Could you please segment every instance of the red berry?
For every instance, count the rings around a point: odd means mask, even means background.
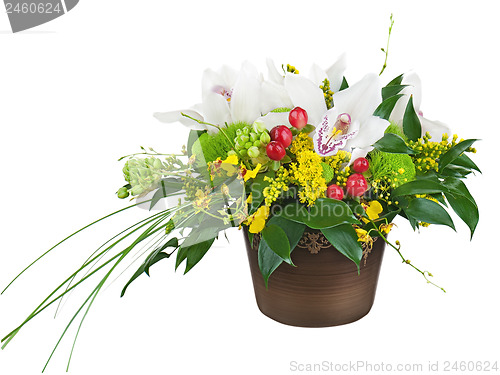
[[[363,157],[359,157],[361,158],[357,158],[353,163],[352,168],[355,172],[360,173],[366,172],[369,168],[369,163],[367,159]]]
[[[275,141],[271,141],[266,147],[266,152],[268,157],[273,160],[278,161],[282,159],[286,154],[285,148],[283,146],[280,142]]]
[[[292,143],[293,136],[291,131],[287,126],[283,125],[279,125],[271,129],[270,134],[271,139],[272,141],[276,141],[282,144],[283,147],[286,148]]]
[[[368,185],[366,180],[362,174],[356,173],[350,176],[347,180],[346,185],[346,193],[352,196],[360,196],[364,194],[368,188]]]
[[[304,128],[307,124],[308,120],[308,116],[306,111],[303,109],[299,107],[295,107],[289,114],[289,121],[292,126],[300,130]]]
[[[331,184],[333,185],[328,186],[326,194],[328,198],[336,199],[338,200],[342,200],[344,196],[344,193],[343,189],[339,186],[335,184]]]

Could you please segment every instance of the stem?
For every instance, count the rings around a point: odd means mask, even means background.
[[[385,48],[380,49],[385,53],[385,58],[383,66],[379,74],[379,76],[383,73],[387,66],[387,62],[389,50],[389,44],[392,31],[392,28],[394,24],[393,18],[393,14],[391,12],[390,20],[390,24],[387,42],[386,48],[384,49]]]
[[[428,279],[427,275],[428,276],[432,277],[432,274],[428,271],[425,270],[423,271],[418,268],[411,263],[410,260],[406,259],[402,254],[400,250],[401,246],[398,241],[396,243],[397,247],[388,241],[386,237],[384,236],[380,230],[374,229],[372,229],[369,231],[376,230],[378,234],[386,243],[387,244],[397,251],[397,252],[401,258],[403,263],[407,264],[413,268],[421,274],[429,284],[431,284],[446,293],[446,290]],[[375,228],[377,228],[376,224],[371,220],[369,219],[372,224],[373,224]],[[385,218],[386,222],[387,225],[387,218]]]

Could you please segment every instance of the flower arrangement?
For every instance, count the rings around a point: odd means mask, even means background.
[[[431,225],[444,225],[456,229],[447,210],[451,209],[470,227],[471,239],[478,222],[478,206],[462,180],[479,169],[468,155],[477,151],[472,147],[476,139],[458,139],[444,123],[427,120],[420,110],[420,80],[415,73],[401,74],[383,85],[380,74],[369,74],[351,86],[344,75],[346,60],[344,54],[327,70],[314,64],[307,76],[291,65],[281,65],[281,72],[271,60],[267,61],[267,79],[250,63],[244,63],[239,71],[224,67],[217,71],[209,69],[204,72],[202,82],[202,102],[188,109],[154,114],[163,123],[179,122],[191,129],[186,145],[179,154],[162,154],[151,148],[123,157],[125,185],[117,190],[118,199],[131,199],[134,203],[89,225],[133,207],[147,205],[152,214],[121,232],[100,247],[29,315],[27,319],[2,340],[4,348],[29,321],[101,270],[104,274],[71,321],[83,312],[83,319],[110,276],[124,260],[130,258],[134,249],[145,244],[143,262],[124,286],[122,297],[131,283],[160,261],[175,256],[175,270],[185,263],[185,274],[198,264],[218,237],[230,228],[243,228],[251,243],[257,235],[259,267],[267,287],[271,274],[283,263],[293,266],[292,253],[304,232],[310,229],[319,231],[343,255],[352,261],[359,270],[363,260],[368,258],[375,240],[383,241],[396,251],[404,262],[423,275],[428,284],[433,274],[421,270],[403,257],[400,242],[387,240],[396,216],[406,218],[414,230]],[[87,226],[67,237],[42,255],[39,259]]]

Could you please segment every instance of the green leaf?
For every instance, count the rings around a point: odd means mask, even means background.
[[[178,248],[178,239],[174,237],[162,246],[155,250],[147,257],[143,263],[137,270],[128,282],[127,282],[122,290],[120,297],[123,297],[129,285],[139,277],[143,272],[149,276],[149,271],[150,267],[158,262],[163,259],[169,258],[171,255],[171,253],[164,253],[163,251],[170,247]]]
[[[339,89],[339,91],[341,91],[349,87],[348,83],[344,75],[343,78],[341,85]]]
[[[442,206],[435,202],[431,200],[423,198],[416,198],[411,200],[408,206],[404,211],[408,217],[420,221],[432,224],[442,225],[446,225],[455,230],[454,224],[450,216]]]
[[[441,172],[447,165],[451,163],[459,157],[467,149],[472,146],[472,144],[478,139],[468,139],[458,143],[452,147],[444,154],[440,158],[438,166]]]
[[[461,195],[456,195],[449,193],[445,193],[446,198],[451,206],[455,212],[464,222],[469,228],[471,232],[471,240],[479,220],[479,212],[477,207],[475,203]]]
[[[388,98],[381,103],[376,109],[373,114],[374,115],[386,120],[389,120],[391,114],[397,102],[404,94],[399,94]]]
[[[356,232],[352,226],[348,224],[345,224],[334,227],[321,229],[321,231],[331,244],[342,254],[354,262],[358,268],[359,272],[359,266],[362,256],[363,251]]]
[[[307,210],[303,205],[297,202],[293,202],[286,205],[278,212],[276,212],[274,217],[281,217],[288,220],[298,223],[304,223],[309,214]]]
[[[309,213],[305,218],[303,222],[309,227],[313,229],[320,229],[332,227],[344,224],[361,224],[356,218],[349,207],[345,202],[328,198],[319,198],[312,207],[310,207]]]
[[[403,118],[403,129],[404,133],[408,138],[408,139],[413,141],[417,141],[420,136],[421,138],[421,124],[417,114],[416,113],[413,104],[413,96],[411,96],[406,107],[405,112]]]
[[[461,195],[465,197],[471,201],[477,206],[475,200],[467,188],[464,182],[461,180],[457,178],[453,177],[447,177],[443,182],[443,183],[453,195]]]
[[[182,247],[180,249],[183,253],[183,258],[187,259],[184,274],[188,272],[200,261],[210,248],[215,240],[215,238],[211,239],[197,243],[188,247]],[[176,269],[178,266],[177,261],[176,263]]]
[[[411,181],[400,186],[393,190],[392,195],[395,196],[400,196],[420,194],[431,194],[442,193],[448,189],[441,183],[431,180],[427,180],[417,180]]]
[[[263,276],[266,288],[267,288],[270,275],[274,272],[283,261],[283,259],[274,252],[269,246],[264,239],[261,238],[259,245],[258,252],[258,262],[260,271]]]
[[[372,146],[380,151],[389,153],[410,154],[416,153],[411,148],[407,146],[405,141],[398,135],[391,133],[387,133]]]
[[[462,154],[454,160],[451,164],[475,170],[480,173],[482,173],[478,166],[465,154]]]
[[[387,84],[386,87],[390,86],[394,86],[401,85],[404,75],[405,74],[400,74],[400,75],[396,77]]]
[[[388,99],[388,98],[398,94],[406,87],[409,85],[388,85],[390,86],[383,87],[381,91],[382,91],[382,99],[384,100]]]
[[[302,132],[308,134],[314,131],[316,127],[314,125],[308,124],[299,132]],[[281,161],[282,163],[284,162],[282,161]]]
[[[283,229],[276,225],[271,225],[266,226],[261,232],[262,238],[267,244],[271,250],[275,252],[279,257],[289,264],[293,264],[290,256],[291,252],[290,244],[287,236]]]
[[[284,260],[274,252],[264,240],[261,240],[259,245],[258,256],[259,267],[264,279],[266,287],[267,288],[269,277],[274,271]],[[274,215],[267,223],[271,225],[276,225],[283,229],[288,238],[290,245],[291,253],[295,249],[303,234],[306,227],[304,224],[297,223]]]

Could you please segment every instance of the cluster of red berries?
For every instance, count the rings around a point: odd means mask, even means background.
[[[356,159],[353,163],[351,168],[357,173],[355,173],[348,177],[345,190],[347,194],[354,197],[358,197],[363,195],[368,189],[368,184],[365,177],[361,174],[369,169],[369,163],[367,159],[362,157]],[[333,184],[328,186],[326,194],[328,198],[340,200],[344,199],[344,190],[339,185]]]
[[[289,147],[292,142],[293,136],[291,131],[286,125],[279,125],[270,130],[271,142],[266,147],[267,156],[272,160],[279,161],[285,157],[286,153],[286,148]],[[291,125],[299,130],[303,129],[307,125],[308,117],[307,112],[303,109],[299,107],[295,107],[289,114],[289,121]]]

